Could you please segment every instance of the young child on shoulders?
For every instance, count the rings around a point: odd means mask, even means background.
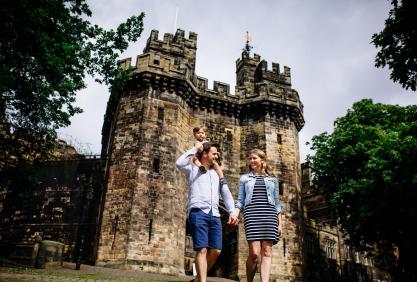
[[[201,144],[207,142],[206,137],[207,127],[203,126],[198,126],[193,129],[193,133],[195,140],[194,145],[199,144]],[[201,153],[200,150],[193,158],[192,160],[195,165],[198,166],[200,172],[202,173],[206,173],[207,169],[202,165],[198,158]],[[223,178],[223,174],[219,168],[219,164],[218,166],[217,162],[213,168],[219,176],[219,177]]]
[[[206,139],[206,133],[208,129],[204,126],[198,126],[193,128],[193,133],[195,140],[194,144],[208,142]]]
[[[195,139],[194,144],[195,145],[206,142],[208,141],[204,139],[206,138],[207,127],[203,126],[198,126],[193,129],[193,134]],[[198,166],[201,173],[205,173],[206,171],[205,167],[203,166],[202,165],[198,158],[199,154],[201,154],[201,152],[197,152],[197,153],[193,158],[192,160],[195,165]]]

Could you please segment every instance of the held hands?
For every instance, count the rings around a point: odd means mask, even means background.
[[[237,227],[239,223],[239,219],[240,209],[236,208],[235,211],[235,215],[233,215],[229,216],[228,224],[230,224],[236,227]]]
[[[233,215],[234,216],[229,216],[229,219],[227,223],[233,226],[238,226],[239,220],[237,216]]]

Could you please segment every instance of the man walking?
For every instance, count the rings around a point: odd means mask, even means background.
[[[198,143],[192,148],[179,157],[175,165],[187,176],[189,188],[188,193],[188,203],[187,212],[193,240],[193,247],[196,252],[197,281],[202,282],[206,282],[207,273],[214,264],[220,254],[222,247],[222,228],[219,210],[219,197],[222,197],[229,215],[228,223],[234,225],[238,225],[238,220],[234,206],[234,202],[221,168],[217,163],[218,153],[217,148],[209,141],[204,143]],[[193,156],[197,156],[202,166],[205,166],[206,171],[202,170],[196,165],[192,161]]]

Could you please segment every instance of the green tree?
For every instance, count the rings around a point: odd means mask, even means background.
[[[16,0],[12,1],[1,1],[0,22],[0,122],[4,124],[0,128],[19,134],[19,139],[28,140],[23,143],[32,145],[41,144],[35,150],[45,149],[44,145],[56,138],[56,129],[70,125],[70,117],[83,111],[74,105],[77,91],[85,87],[84,79],[86,75],[93,75],[97,81],[111,85],[122,85],[118,79],[127,77],[117,69],[116,62],[119,55],[127,48],[129,43],[137,40],[143,29],[143,13],[129,18],[114,30],[106,30],[96,25],[91,24],[87,19],[93,14],[85,0]]]
[[[376,56],[375,66],[384,68],[387,64],[391,72],[390,77],[394,82],[398,82],[406,89],[410,89],[416,92],[417,80],[417,18],[416,14],[417,8],[417,2],[413,0],[391,0],[393,7],[390,11],[388,19],[385,22],[385,28],[379,33],[373,35],[372,42],[379,50]]]
[[[393,105],[375,104],[370,100],[363,100],[354,104],[345,116],[338,118],[335,122],[334,132],[330,134],[325,132],[312,138],[312,148],[316,153],[308,158],[312,165],[315,181],[329,201],[332,209],[339,220],[342,227],[350,239],[351,243],[359,249],[369,251],[368,246],[376,247],[382,257],[391,268],[390,270],[399,281],[417,281],[417,261],[414,256],[417,252],[416,232],[417,212],[417,105],[402,107]]]

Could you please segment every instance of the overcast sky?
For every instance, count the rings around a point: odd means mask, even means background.
[[[231,0],[226,1],[214,0],[176,0],[171,1],[153,0],[86,0],[93,12],[91,22],[106,28],[114,28],[128,17],[145,11],[144,31],[139,41],[131,45],[121,58],[132,57],[134,64],[137,55],[141,54],[152,29],[159,30],[160,40],[164,33],[174,33],[176,28],[184,29],[187,37],[189,30],[198,33],[196,71],[197,75],[208,78],[211,89],[214,80],[230,84],[233,94],[235,83],[235,60],[240,57],[246,31],[252,35],[254,51],[267,61],[270,70],[272,62],[279,63],[282,71],[284,65],[291,67],[292,87],[297,90],[304,107],[305,126],[300,133],[301,161],[305,159],[306,154],[311,153],[305,144],[313,136],[325,131],[331,132],[335,118],[344,115],[354,102],[364,98],[372,98],[375,102],[404,105],[417,104],[417,93],[404,90],[389,79],[389,70],[374,68],[374,58],[377,51],[370,42],[372,34],[382,30],[390,8],[390,1],[378,0],[285,0],[253,1]],[[87,88],[80,92],[77,99],[77,105],[84,109],[84,113],[72,117],[72,126],[60,130],[60,136],[77,147],[81,151],[99,153],[101,149],[101,128],[109,94],[106,86],[96,84],[89,78]]]

